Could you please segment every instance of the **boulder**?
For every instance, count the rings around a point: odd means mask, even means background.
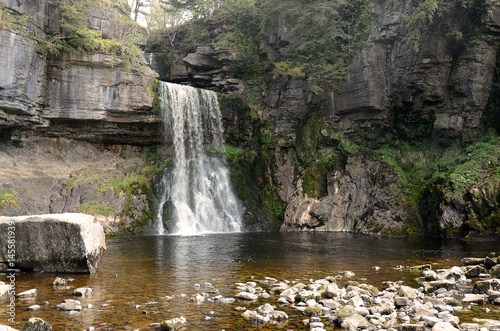
[[[347,329],[351,330],[352,329],[363,329],[367,328],[369,324],[367,320],[362,316],[358,314],[354,314],[354,315],[348,317],[343,320],[341,326],[342,329]]]
[[[254,294],[252,294],[248,292],[241,292],[236,295],[236,298],[244,300],[251,300],[249,301],[257,300],[258,298],[258,296]]]
[[[19,298],[29,298],[37,296],[37,290],[35,289],[30,289],[32,290],[25,291],[16,295]]]
[[[67,311],[80,311],[82,310],[82,306],[80,301],[71,299],[66,299],[61,303],[55,306],[58,310]]]
[[[59,277],[58,277],[54,280],[53,285],[55,287],[59,287],[68,285],[67,284],[67,280]]]
[[[397,297],[393,299],[396,306],[397,307],[405,307],[410,305],[410,300],[404,297]]]
[[[479,265],[484,263],[485,259],[483,258],[478,258],[466,257],[461,260],[463,264],[467,266],[474,265]]]
[[[487,271],[483,266],[479,265],[476,265],[472,266],[467,266],[466,269],[465,276],[469,278],[476,277],[477,277],[481,274],[487,273]]]
[[[274,311],[272,315],[272,318],[277,321],[279,321],[288,320],[289,318],[287,314],[285,312],[281,311]]]
[[[34,317],[30,317],[23,327],[22,331],[51,331],[52,329],[52,325],[44,320],[40,318]]]
[[[458,289],[458,287],[456,283],[448,280],[440,280],[436,281],[426,282],[424,284],[424,288],[426,293],[432,293],[442,288],[448,291]]]
[[[269,316],[273,314],[274,312],[274,308],[268,303],[267,303],[263,305],[258,307],[255,311],[261,315],[265,316]]]
[[[500,264],[498,265],[496,265],[491,268],[490,273],[492,277],[499,278],[500,276]]]
[[[479,281],[475,283],[472,292],[475,294],[481,294],[488,293],[489,290],[498,291],[500,290],[500,280],[498,279],[487,279],[489,280]]]
[[[72,295],[77,296],[91,296],[95,293],[94,292],[92,288],[85,287],[83,288],[78,288],[73,291]]]
[[[50,214],[48,215],[9,217],[0,217],[0,233],[7,233],[8,226],[14,223],[16,242],[16,262],[15,267],[24,270],[39,272],[60,272],[83,273],[95,273],[102,260],[103,253],[106,248],[104,231],[101,225],[95,222],[93,216],[82,214]],[[0,265],[6,266],[8,261],[8,247],[6,243],[0,247]]]
[[[463,303],[468,304],[472,303],[479,304],[481,305],[486,303],[487,302],[487,298],[485,294],[465,294],[465,298],[461,301],[463,301]]]

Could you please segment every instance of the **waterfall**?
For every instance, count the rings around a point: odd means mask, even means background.
[[[173,168],[164,169],[160,185],[161,194],[158,204],[158,209],[156,223],[156,230],[160,235],[166,232],[186,235],[215,232],[239,232],[241,228],[241,214],[238,202],[231,188],[229,178],[229,172],[223,159],[209,156],[205,152],[206,148],[221,152],[224,148],[222,121],[216,92],[170,83],[160,82],[159,91],[160,108],[162,112],[166,134],[170,134],[173,142],[174,150],[174,163]]]

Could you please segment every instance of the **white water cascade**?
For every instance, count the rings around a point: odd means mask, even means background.
[[[160,82],[159,89],[160,106],[163,116],[166,132],[171,132],[175,156],[173,168],[164,170],[160,185],[161,195],[158,205],[156,228],[158,234],[170,233],[184,235],[241,231],[241,213],[237,199],[231,189],[228,170],[223,159],[209,156],[204,152],[206,148],[216,151],[223,151],[224,146],[222,121],[216,92],[170,83]]]

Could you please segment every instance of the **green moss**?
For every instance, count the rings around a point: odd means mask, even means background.
[[[142,211],[142,217],[139,219],[133,221],[129,226],[125,228],[125,230],[127,234],[136,235],[142,234],[145,232],[144,227],[148,222],[149,220],[149,215],[144,211]]]
[[[7,205],[9,205],[18,210],[20,209],[20,206],[18,202],[18,195],[16,191],[9,191],[1,190],[0,188],[0,211],[3,211]]]
[[[99,214],[107,217],[110,214],[115,212],[114,208],[109,206],[108,204],[101,201],[95,200],[92,201],[83,203],[78,206],[78,211],[79,211],[86,214],[93,215]]]
[[[327,167],[323,164],[314,164],[308,168],[303,178],[303,182],[302,186],[307,197],[314,198],[319,198],[323,197],[327,195],[327,175],[328,171]]]
[[[131,194],[137,194],[139,189],[144,193],[149,192],[149,183],[145,176],[135,174],[137,175],[129,175],[125,177],[114,178],[103,183],[98,184],[98,188],[101,193],[107,192],[110,188],[114,190],[115,194],[115,197],[118,197],[120,192],[124,191],[129,198]]]
[[[159,80],[155,79],[154,79],[151,84],[151,85],[145,87],[146,91],[153,93],[154,97],[153,98],[152,107],[153,113],[160,113],[161,111],[160,107],[159,88],[159,84],[160,84]]]
[[[299,127],[297,134],[297,141],[296,146],[297,154],[302,164],[309,164],[316,159],[316,154],[318,143],[318,138],[321,127],[324,125],[324,121],[318,115],[314,113],[307,120],[303,125]]]
[[[266,185],[262,191],[262,202],[263,210],[274,216],[277,220],[283,220],[285,211],[286,205],[285,203],[281,201],[276,191],[276,188],[269,185]]]

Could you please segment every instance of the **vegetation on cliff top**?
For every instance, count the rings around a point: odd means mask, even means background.
[[[55,20],[56,24],[52,23],[43,32],[38,29],[34,18],[27,14],[21,15],[0,6],[0,26],[25,31],[29,37],[36,41],[41,52],[46,55],[59,55],[61,51],[72,52],[92,52],[106,54],[123,58],[126,68],[132,68],[142,61],[142,53],[136,43],[144,38],[144,29],[131,20],[129,16],[124,13],[124,3],[105,0],[83,0],[79,1],[61,0],[48,0],[49,7],[52,12],[51,20]],[[103,15],[109,12],[116,25],[113,37],[104,37],[102,31],[89,27],[89,23],[92,11],[100,11]]]

